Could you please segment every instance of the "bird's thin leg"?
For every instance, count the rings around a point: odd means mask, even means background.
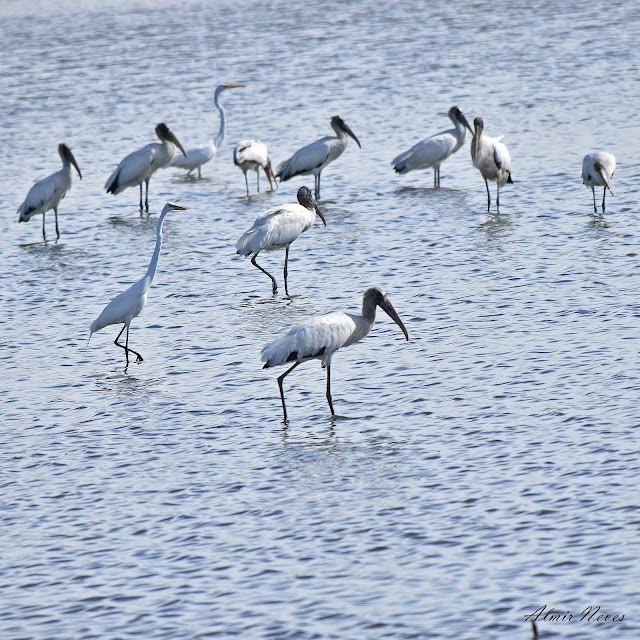
[[[280,392],[282,405],[283,409],[284,418],[284,422],[288,424],[288,420],[286,408],[283,387],[283,382],[284,378],[300,364],[300,362],[296,362],[296,363],[280,376],[277,379]]]
[[[437,169],[434,168],[433,181],[433,188],[435,189],[437,186]]]
[[[437,187],[440,188],[440,169],[438,166],[437,173]]]
[[[134,350],[128,347],[128,340],[129,330],[125,323],[122,328],[120,332],[114,341],[114,344],[119,347],[124,349],[126,354],[127,366],[129,363],[128,352],[134,353],[137,357],[136,362],[142,362],[143,360],[141,354]],[[121,343],[117,342],[124,331],[126,327],[127,331],[126,340],[126,345],[122,345]]]
[[[487,209],[489,213],[490,210],[490,205],[491,201],[490,192],[488,184],[487,179],[483,177],[485,183],[487,193],[488,203]]]
[[[320,173],[315,176],[315,199],[318,200],[320,199]]]
[[[141,354],[134,350],[128,347],[129,329],[129,327],[127,327],[126,340],[126,349],[136,355],[136,362],[142,362],[143,360]]]
[[[256,253],[252,258],[251,261],[252,264],[264,273],[270,278],[272,282],[272,287],[273,293],[274,295],[277,291],[277,284],[275,278],[263,268],[259,265],[258,265],[256,261],[257,255]]]
[[[603,214],[605,211],[605,205],[606,189],[606,185],[603,189],[602,209]]]
[[[256,172],[257,180],[257,191],[259,194],[260,190],[260,173],[259,168]]]
[[[145,192],[145,208],[147,212],[149,211],[148,192],[149,184],[149,180],[145,180],[146,189]]]
[[[496,203],[497,207],[497,213],[499,213],[499,192],[500,186],[498,181],[496,181],[497,191]]]
[[[246,188],[246,192],[247,198],[249,195],[249,189],[247,175],[246,170],[244,173]]]
[[[140,200],[139,205],[140,211],[143,211],[143,190],[142,181],[140,184]]]
[[[288,264],[289,246],[287,246],[285,252],[284,270],[284,274],[285,292],[286,296],[289,296],[288,291],[287,281],[288,269]]]
[[[330,365],[326,365],[327,375],[326,397],[329,404],[332,416],[334,416],[335,412],[333,407],[332,400],[330,385]]]
[[[595,197],[595,188],[592,184],[593,205],[594,207],[594,213],[598,214],[597,213],[597,209]]]
[[[58,224],[58,216],[57,207],[54,208],[55,218],[55,225],[57,238],[61,237],[60,236]],[[603,196],[603,200],[604,202],[604,198]],[[603,209],[604,211],[604,207],[603,205]]]
[[[45,223],[45,213],[43,213],[43,219],[42,230],[43,240],[46,240]]]
[[[201,165],[198,165],[198,178],[200,179],[202,178],[201,171]]]

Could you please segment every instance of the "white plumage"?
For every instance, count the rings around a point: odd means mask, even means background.
[[[256,262],[257,255],[262,252],[285,248],[284,278],[286,295],[288,296],[287,269],[289,246],[304,232],[314,224],[316,213],[326,226],[326,222],[315,201],[309,189],[304,186],[299,188],[297,195],[298,203],[285,204],[272,208],[256,219],[252,227],[240,237],[236,245],[237,253],[243,257],[252,256],[251,263],[271,278],[273,294],[277,291],[276,279]]]
[[[45,225],[45,213],[53,208],[55,215],[56,236],[60,237],[58,222],[58,205],[72,187],[72,177],[71,166],[73,164],[81,180],[82,175],[71,149],[62,142],[57,149],[63,164],[62,169],[35,183],[29,191],[24,201],[17,210],[19,214],[18,222],[26,222],[36,215],[43,214],[42,237],[46,240]]]
[[[279,165],[276,176],[282,183],[297,175],[314,175],[315,185],[315,199],[320,199],[320,175],[323,169],[331,162],[340,156],[346,148],[349,136],[361,147],[359,140],[345,122],[338,116],[334,116],[329,123],[336,133],[336,136],[327,136],[298,150],[287,160]]]
[[[218,85],[215,91],[214,98],[214,104],[220,115],[220,124],[218,134],[214,140],[209,140],[206,144],[191,148],[187,151],[185,156],[175,156],[171,162],[171,166],[187,170],[187,176],[197,168],[198,174],[198,178],[201,178],[201,171],[202,165],[213,159],[224,140],[225,132],[225,111],[219,101],[221,93],[228,89],[244,87],[246,85],[229,83]]]
[[[582,173],[583,184],[592,189],[593,198],[594,212],[597,213],[597,208],[595,198],[595,187],[599,186],[603,187],[602,211],[604,214],[605,208],[605,198],[607,188],[613,196],[610,186],[610,181],[616,168],[616,160],[614,155],[606,152],[596,152],[586,155],[583,160]]]
[[[499,193],[500,187],[513,182],[511,176],[511,158],[508,150],[502,142],[502,136],[495,138],[490,137],[483,133],[484,126],[482,118],[476,117],[474,121],[474,134],[471,144],[471,157],[474,165],[480,172],[484,179],[487,192],[489,212],[491,200],[488,180],[495,180],[497,185],[496,206],[499,213]]]
[[[155,131],[162,143],[151,143],[130,154],[123,159],[107,181],[104,189],[115,196],[127,188],[139,185],[140,189],[140,210],[143,210],[142,189],[142,182],[146,184],[145,207],[149,211],[148,196],[148,190],[150,178],[158,169],[166,167],[171,161],[174,155],[174,145],[178,147],[183,154],[185,154],[183,147],[175,136],[163,122],[156,126]]]
[[[249,195],[249,190],[247,176],[247,171],[252,170],[256,172],[257,180],[257,192],[261,191],[259,181],[260,170],[263,170],[269,182],[272,191],[274,187],[275,179],[268,153],[268,149],[266,144],[257,140],[241,140],[234,146],[233,155],[234,164],[240,168],[243,172],[245,180],[247,195]]]
[[[354,314],[337,311],[311,319],[293,328],[285,335],[266,345],[261,352],[264,369],[289,363],[294,363],[278,380],[285,422],[288,421],[283,389],[283,379],[301,363],[313,359],[319,359],[327,371],[327,383],[326,396],[332,415],[335,415],[330,388],[330,369],[333,354],[340,348],[349,346],[365,337],[374,325],[377,305],[383,309],[399,326],[408,340],[407,331],[384,291],[378,287],[371,287],[364,293],[361,314]]]
[[[405,174],[413,170],[433,168],[434,172],[434,188],[440,187],[440,166],[447,158],[460,149],[464,143],[467,129],[473,133],[465,117],[456,105],[449,109],[448,116],[454,124],[454,128],[439,133],[429,137],[417,143],[407,151],[397,156],[392,162],[393,170],[400,174]]]
[[[144,359],[138,352],[128,347],[129,328],[133,318],[137,317],[145,305],[148,292],[155,276],[162,244],[162,229],[165,216],[170,210],[186,210],[181,206],[168,202],[164,207],[158,220],[156,232],[156,245],[147,271],[144,277],[135,283],[125,291],[114,297],[91,325],[89,338],[87,342],[87,348],[92,334],[110,325],[123,323],[123,327],[113,343],[125,350],[127,367],[129,363],[129,351],[137,356],[136,362],[140,362]],[[118,342],[121,335],[126,328],[127,333],[125,346]]]

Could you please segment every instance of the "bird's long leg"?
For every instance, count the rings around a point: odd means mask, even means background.
[[[127,327],[126,340],[126,349],[136,355],[136,362],[142,362],[143,358],[140,353],[128,347],[129,329],[128,325]]]
[[[438,169],[434,168],[433,179],[433,188],[435,189],[437,186],[437,170]]]
[[[283,409],[284,418],[284,422],[288,424],[288,420],[286,408],[283,387],[283,382],[284,378],[300,364],[300,362],[296,362],[296,363],[280,376],[277,379],[280,392],[282,405]]]
[[[148,213],[149,209],[148,194],[149,183],[149,179],[145,180],[146,189],[145,192],[145,208]]]
[[[46,240],[45,223],[45,214],[43,211],[43,219],[42,230],[43,240]]]
[[[326,365],[327,375],[326,397],[329,404],[332,416],[334,416],[335,412],[333,407],[332,400],[330,385],[330,365]]]
[[[249,195],[249,189],[247,175],[246,170],[244,173],[246,188],[246,192],[247,198]]]
[[[58,214],[57,207],[54,207],[55,219],[55,225],[57,238],[61,237],[60,236],[58,224]],[[604,198],[603,196],[603,200],[604,202]],[[604,207],[603,205],[603,209],[604,211]]]
[[[142,181],[139,186],[140,186],[140,200],[139,205],[140,211],[143,211],[143,190]]]
[[[284,274],[285,292],[286,296],[289,296],[288,291],[287,281],[288,269],[288,264],[289,246],[287,246],[285,252],[284,270]]]
[[[256,261],[257,255],[256,253],[252,258],[251,261],[252,264],[264,273],[271,279],[272,283],[272,289],[274,295],[277,291],[277,284],[275,278],[263,268],[259,265],[258,265]]]
[[[602,209],[603,214],[605,211],[605,205],[606,189],[606,185],[603,189]]]
[[[594,213],[598,214],[597,213],[597,209],[595,197],[595,188],[592,184],[593,205],[594,207]]]
[[[141,354],[134,350],[128,347],[128,343],[129,329],[125,323],[122,328],[120,332],[114,341],[115,345],[125,350],[127,365],[129,364],[128,352],[134,353],[137,357],[136,362],[142,362],[143,360]],[[125,346],[118,342],[119,339],[123,332],[127,328],[126,342]]]
[[[440,188],[440,167],[438,167],[437,172],[437,187]]]
[[[487,179],[483,177],[486,188],[488,201],[487,210],[489,213],[490,209],[490,204],[491,200],[490,196],[490,192],[488,184]]]
[[[498,179],[496,182],[497,189],[497,193],[496,202],[497,208],[496,210],[498,214],[499,212],[499,191],[500,187]]]
[[[318,200],[320,199],[320,173],[318,173],[315,177],[315,199]]]
[[[260,193],[260,172],[259,170],[260,169],[256,170],[257,182],[257,192]]]
[[[201,171],[201,165],[198,165],[197,170],[198,168],[198,178],[200,179],[202,178]]]

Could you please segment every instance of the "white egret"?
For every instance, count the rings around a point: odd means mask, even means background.
[[[257,191],[260,192],[259,179],[261,168],[265,173],[270,185],[272,191],[274,187],[275,179],[268,153],[268,149],[266,144],[260,141],[254,140],[241,140],[234,146],[233,155],[234,164],[242,170],[245,178],[247,197],[249,194],[249,190],[247,176],[247,170],[255,170],[257,177]]]
[[[58,152],[63,164],[62,169],[41,180],[37,181],[30,189],[24,201],[17,210],[19,214],[18,222],[28,222],[34,215],[43,214],[42,233],[46,240],[45,225],[45,213],[53,208],[55,215],[56,236],[60,237],[58,222],[58,207],[60,202],[71,188],[72,184],[72,177],[71,166],[73,164],[81,180],[82,175],[71,149],[63,143],[58,145]]]
[[[271,279],[273,294],[277,291],[276,279],[256,262],[256,258],[261,251],[270,251],[285,248],[284,274],[285,292],[288,297],[287,268],[289,249],[290,245],[305,231],[313,225],[317,213],[326,227],[326,222],[310,191],[306,186],[301,186],[297,193],[298,203],[287,204],[274,207],[256,219],[252,227],[241,236],[236,245],[237,253],[243,257],[252,256],[251,263]]]
[[[499,189],[507,183],[513,184],[511,176],[511,157],[505,145],[501,142],[502,136],[498,138],[493,138],[483,134],[484,123],[481,117],[475,117],[474,122],[474,134],[471,144],[471,157],[474,165],[480,172],[485,182],[488,200],[488,212],[490,208],[491,198],[487,180],[495,180],[497,187],[496,206],[499,214]]]
[[[417,143],[407,151],[397,156],[391,163],[395,172],[402,174],[415,170],[433,168],[434,174],[434,188],[440,187],[440,166],[447,158],[460,149],[466,139],[466,129],[473,132],[465,117],[457,106],[452,106],[448,112],[448,116],[454,124],[454,128],[439,133],[429,137]]]
[[[261,358],[264,363],[264,369],[293,362],[293,365],[277,378],[281,397],[285,423],[288,421],[283,388],[283,379],[301,363],[313,359],[320,360],[327,373],[326,396],[332,415],[335,415],[330,388],[330,373],[332,356],[340,348],[349,346],[365,337],[374,325],[377,305],[383,310],[398,324],[408,341],[408,333],[405,327],[383,289],[373,286],[364,293],[361,315],[338,311],[312,318],[293,328],[285,335],[272,341],[263,348]]]
[[[315,199],[320,200],[320,174],[326,166],[341,155],[346,148],[349,136],[361,147],[360,142],[348,125],[339,116],[335,116],[330,120],[330,124],[337,136],[327,136],[298,150],[287,160],[279,165],[275,176],[282,182],[298,175],[314,174],[315,186]]]
[[[220,124],[218,133],[214,140],[209,140],[207,144],[188,149],[185,156],[177,156],[173,158],[170,166],[187,170],[187,175],[190,175],[196,168],[198,172],[198,178],[201,178],[201,169],[202,165],[212,160],[223,142],[225,134],[225,112],[219,101],[221,93],[227,89],[240,88],[246,87],[244,84],[239,84],[229,83],[220,85],[215,89],[214,99],[214,103],[220,114]]]
[[[595,186],[603,186],[602,212],[604,213],[605,209],[605,198],[607,188],[613,196],[610,186],[610,181],[616,166],[616,160],[614,155],[606,152],[596,152],[586,155],[583,160],[582,173],[582,179],[584,185],[592,188],[593,197],[594,213],[597,213],[597,209],[595,197]]]
[[[186,155],[181,144],[165,123],[159,123],[154,130],[161,143],[151,143],[130,154],[123,159],[107,181],[105,187],[106,193],[118,194],[127,188],[139,185],[140,189],[140,210],[143,210],[142,189],[142,182],[146,184],[145,201],[145,209],[149,211],[148,194],[149,182],[151,177],[158,169],[166,167],[171,161],[174,155],[174,145],[178,147],[182,153]]]
[[[140,353],[128,347],[129,329],[133,318],[137,317],[142,310],[147,300],[147,294],[155,276],[162,244],[162,229],[165,216],[170,211],[175,210],[184,211],[186,207],[167,202],[161,212],[157,225],[157,236],[155,248],[145,276],[112,300],[90,326],[90,334],[87,344],[87,348],[92,334],[108,326],[121,323],[124,325],[113,343],[125,351],[127,367],[129,363],[129,352],[136,354],[136,362],[142,362],[143,358]],[[126,341],[124,346],[118,342],[120,337],[126,328]]]

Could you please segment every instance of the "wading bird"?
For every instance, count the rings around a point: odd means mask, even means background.
[[[249,194],[249,190],[247,176],[247,170],[255,170],[257,179],[257,192],[260,192],[259,177],[261,168],[264,171],[270,185],[272,191],[274,187],[275,179],[268,153],[268,149],[266,144],[260,141],[254,140],[242,140],[237,143],[233,151],[233,156],[234,164],[242,170],[245,178],[247,197]]]
[[[472,130],[465,117],[456,105],[448,110],[448,116],[454,124],[454,128],[439,133],[429,137],[417,143],[407,151],[397,156],[391,163],[395,172],[402,174],[415,170],[433,168],[434,174],[434,188],[440,187],[440,166],[447,158],[460,149],[464,143],[467,129],[473,134]]]
[[[237,253],[243,257],[252,256],[251,263],[271,279],[273,293],[277,293],[277,286],[276,279],[256,262],[256,258],[261,251],[268,251],[285,248],[284,274],[285,292],[288,297],[287,268],[289,249],[290,245],[305,231],[313,225],[317,213],[326,227],[326,222],[310,191],[306,186],[301,186],[297,193],[298,203],[287,204],[274,207],[256,219],[252,227],[241,236],[236,245]]]
[[[123,326],[113,344],[125,350],[126,364],[129,365],[129,351],[136,356],[136,362],[142,362],[143,358],[140,353],[128,347],[129,329],[133,318],[137,317],[142,310],[147,300],[147,294],[155,276],[162,244],[162,229],[165,216],[170,211],[174,210],[185,211],[184,207],[168,202],[163,208],[158,221],[156,233],[157,237],[154,251],[145,276],[119,295],[112,299],[95,321],[90,325],[90,334],[87,344],[87,348],[92,334],[99,331],[107,326],[122,323]],[[118,340],[126,328],[126,340],[124,346]]]
[[[262,350],[262,360],[265,364],[263,368],[268,368],[293,362],[293,365],[277,378],[281,397],[285,423],[288,421],[283,388],[283,379],[301,363],[313,359],[320,360],[327,373],[326,396],[332,415],[335,415],[330,388],[330,372],[332,356],[340,348],[349,346],[365,337],[374,325],[377,305],[398,324],[408,341],[408,333],[405,327],[383,289],[379,287],[371,287],[364,293],[361,315],[337,311],[310,319],[293,328],[285,335],[266,345]]]
[[[297,175],[314,175],[315,185],[315,199],[320,200],[320,174],[326,166],[341,155],[346,148],[349,136],[361,147],[360,142],[348,125],[339,116],[335,116],[330,120],[330,124],[337,136],[327,136],[298,150],[287,160],[279,165],[276,176],[282,183]]]
[[[60,237],[58,222],[58,207],[60,202],[71,188],[72,184],[72,177],[71,166],[73,164],[81,180],[82,175],[71,149],[64,143],[58,145],[58,152],[63,164],[62,169],[41,180],[37,181],[30,189],[24,201],[18,209],[19,217],[18,222],[28,222],[34,215],[43,214],[42,233],[46,240],[45,225],[45,215],[48,210],[54,209],[55,219],[56,237]]]
[[[495,180],[497,186],[496,205],[497,211],[499,214],[499,188],[507,183],[512,184],[511,171],[511,157],[505,145],[501,142],[502,136],[498,138],[493,138],[483,134],[483,119],[477,116],[474,120],[474,134],[471,144],[471,157],[474,165],[480,172],[485,182],[488,200],[488,212],[490,208],[491,199],[488,180]]]
[[[220,125],[218,133],[214,140],[209,140],[207,144],[195,147],[189,149],[184,157],[180,156],[176,156],[171,162],[171,166],[187,170],[187,175],[190,175],[196,168],[198,172],[198,178],[201,178],[201,169],[202,165],[212,160],[215,156],[224,139],[225,131],[225,112],[219,101],[221,93],[228,89],[241,88],[246,86],[243,84],[234,84],[230,83],[220,85],[216,88],[214,96],[214,105],[218,109],[220,116]]]
[[[105,187],[106,193],[118,194],[127,188],[139,185],[140,189],[140,210],[143,211],[142,182],[146,184],[145,200],[144,204],[147,211],[149,210],[148,195],[149,182],[151,177],[158,169],[166,167],[171,161],[174,155],[174,145],[178,147],[182,153],[186,155],[182,146],[176,137],[163,122],[155,127],[155,133],[162,143],[151,143],[130,154],[123,159],[107,181]]]
[[[615,170],[616,164],[615,158],[612,154],[605,152],[595,152],[587,155],[583,158],[582,173],[582,179],[584,185],[592,188],[593,197],[594,213],[597,213],[597,209],[595,197],[595,186],[603,186],[602,212],[604,213],[605,209],[605,198],[607,188],[613,196],[610,186],[610,181]]]

